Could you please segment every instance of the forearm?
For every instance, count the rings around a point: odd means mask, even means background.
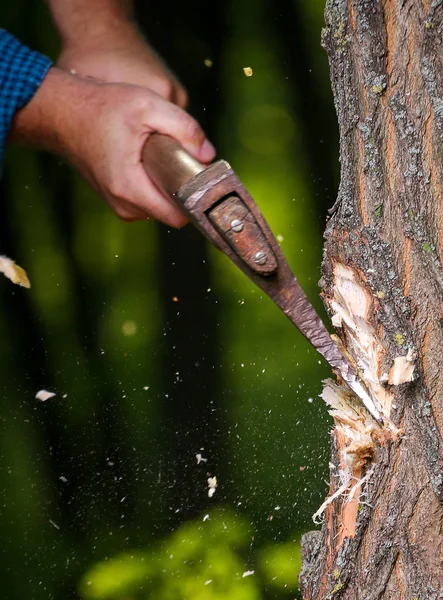
[[[67,46],[80,43],[90,45],[103,38],[116,33],[120,36],[126,32],[128,36],[132,34],[135,27],[133,19],[132,0],[46,0],[52,14],[54,21],[62,39],[63,45]]]

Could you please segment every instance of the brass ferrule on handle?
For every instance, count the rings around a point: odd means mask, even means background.
[[[150,136],[143,147],[142,154],[142,159],[143,165],[147,173],[157,186],[161,190],[169,196],[173,197],[183,185],[195,175],[205,170],[205,166],[192,157],[177,141],[170,137],[162,134],[155,133]]]

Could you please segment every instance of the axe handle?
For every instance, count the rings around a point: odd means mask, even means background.
[[[146,172],[160,190],[173,199],[180,207],[182,203],[179,198],[175,196],[176,192],[189,180],[195,175],[205,170],[206,167],[195,159],[174,139],[166,135],[156,133],[149,136],[142,150],[142,163]]]

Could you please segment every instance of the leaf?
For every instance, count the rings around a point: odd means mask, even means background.
[[[30,282],[26,273],[24,269],[17,265],[14,261],[9,258],[4,256],[0,256],[0,272],[2,273],[9,279],[14,283],[21,286],[26,288],[30,288],[31,286]]]
[[[146,588],[149,584],[150,575],[153,576],[153,566],[147,555],[137,552],[121,554],[109,560],[105,560],[93,566],[84,576],[80,584],[80,589],[81,597],[90,600],[114,600],[122,598],[133,598],[135,593],[139,590]]]

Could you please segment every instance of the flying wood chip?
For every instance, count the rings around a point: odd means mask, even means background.
[[[208,497],[211,498],[214,494],[216,490],[218,483],[217,485],[217,480],[216,476],[212,477],[209,477],[207,481],[208,481]]]
[[[248,77],[252,76],[253,75],[253,71],[251,67],[245,67],[244,69],[243,67],[244,74]]]
[[[30,282],[27,275],[25,271],[12,260],[4,256],[0,256],[0,272],[2,273],[9,279],[14,283],[23,287],[27,288],[31,288]]]
[[[37,399],[44,402],[45,401],[56,396],[56,394],[52,392],[50,392],[46,390],[41,390],[39,391],[38,391],[35,397]]]

